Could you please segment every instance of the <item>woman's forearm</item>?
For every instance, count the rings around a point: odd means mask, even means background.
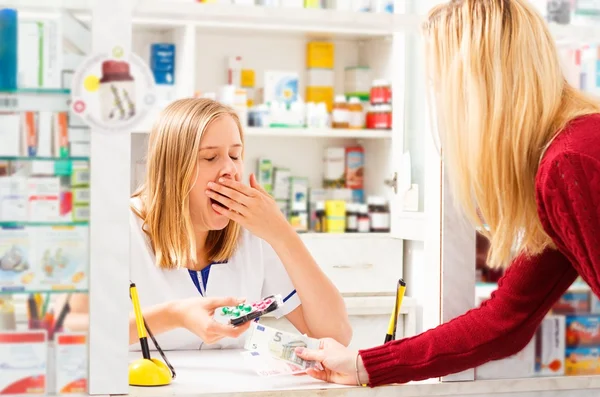
[[[283,235],[271,245],[284,265],[296,289],[302,304],[302,309],[304,320],[312,335],[317,338],[330,337],[347,346],[352,338],[352,332],[344,302],[338,290],[320,268],[296,232],[290,228],[290,232]]]
[[[176,328],[180,327],[179,316],[176,312],[173,302],[167,302],[150,307],[143,310],[143,316],[148,326],[154,335],[158,335]],[[135,316],[131,311],[129,321],[129,341],[130,345],[139,341]]]

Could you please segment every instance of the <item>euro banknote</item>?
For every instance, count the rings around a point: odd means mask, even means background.
[[[241,353],[246,366],[253,369],[260,377],[269,377],[300,374],[307,371],[297,364],[275,358],[268,353],[264,353],[257,351],[245,351]]]
[[[245,349],[251,351],[256,351],[269,354],[273,357],[280,360],[297,365],[303,370],[316,366],[315,362],[305,360],[297,356],[295,352],[296,348],[318,349],[320,344],[319,340],[303,335],[286,332],[262,325],[260,323],[256,323],[251,326],[245,345]]]

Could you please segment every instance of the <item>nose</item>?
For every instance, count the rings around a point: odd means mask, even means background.
[[[227,155],[226,159],[223,164],[220,171],[219,177],[223,177],[232,179],[236,179],[238,172],[235,162],[228,156]]]

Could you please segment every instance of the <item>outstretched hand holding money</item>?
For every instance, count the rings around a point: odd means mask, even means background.
[[[336,341],[330,338],[322,339],[321,347],[318,349],[296,348],[296,355],[304,360],[320,363],[323,369],[322,370],[315,366],[307,369],[307,374],[312,377],[326,382],[349,385],[368,384],[369,379],[361,358],[357,357],[358,352],[350,350]],[[358,370],[358,380],[357,377],[357,368]]]

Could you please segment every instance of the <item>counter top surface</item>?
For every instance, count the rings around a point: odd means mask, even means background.
[[[371,396],[380,397],[455,396],[546,391],[575,390],[596,390],[595,395],[600,394],[600,376],[544,378],[529,378],[525,379],[442,383],[435,380],[383,387],[372,389],[368,388],[348,387],[324,383],[305,376],[288,376],[261,378],[250,368],[246,366],[238,350],[217,350],[215,351],[188,351],[166,352],[177,373],[177,377],[170,386],[152,388],[130,387],[129,395],[143,397],[182,396],[228,396],[232,397],[277,396],[295,397],[300,396]],[[140,352],[130,353],[130,360],[140,358]],[[158,352],[153,354],[158,357]]]

